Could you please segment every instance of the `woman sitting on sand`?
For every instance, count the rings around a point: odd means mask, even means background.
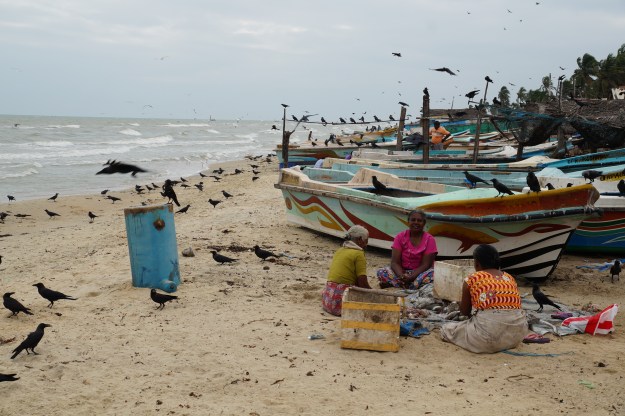
[[[342,311],[342,300],[343,292],[350,286],[356,286],[370,289],[366,274],[366,260],[364,254],[364,250],[368,242],[368,231],[362,226],[357,225],[351,227],[346,234],[346,240],[341,247],[335,253],[328,274],[327,282],[322,294],[322,305],[324,310],[336,316],[340,316]]]
[[[420,209],[409,212],[408,219],[409,228],[396,236],[392,245],[392,255],[390,267],[385,267],[378,270],[377,275],[381,288],[395,287],[400,288],[416,289],[423,285],[433,281],[433,266],[437,251],[436,241],[432,235],[424,231],[426,221],[425,212]]]
[[[441,327],[441,336],[444,341],[450,342],[474,353],[493,353],[516,347],[528,333],[528,326],[525,313],[521,307],[521,298],[514,278],[509,274],[500,270],[500,263],[498,251],[492,245],[479,245],[475,250],[473,255],[476,272],[464,279],[460,312],[469,317],[473,309],[476,313],[465,321],[446,324]]]

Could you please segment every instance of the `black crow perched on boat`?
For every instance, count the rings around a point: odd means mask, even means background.
[[[340,117],[339,119],[341,123],[346,124],[347,123],[346,120]]]
[[[602,171],[590,170],[585,170],[587,171],[583,171],[582,174],[583,178],[589,180],[591,184],[594,180],[602,175]]]
[[[114,160],[110,160],[105,163],[106,167],[100,171],[96,173],[96,175],[103,174],[111,174],[118,173],[123,174],[130,173],[133,177],[140,172],[144,173],[148,171],[141,168],[137,166],[120,162]]]
[[[622,179],[618,182],[617,187],[617,188],[620,194],[620,196],[625,196],[625,180]]]
[[[387,190],[387,189],[386,185],[385,185],[378,180],[377,176],[374,175],[370,178],[372,178],[372,183],[376,191],[382,192]]]
[[[324,117],[321,117],[321,121],[325,127],[326,123],[327,125],[326,119],[325,121]]]
[[[527,174],[526,180],[527,184],[531,191],[536,192],[540,192],[541,188],[538,179],[535,174],[531,171]]]
[[[555,190],[555,187],[550,183],[548,183],[544,186],[549,190]]]
[[[373,115],[374,121],[379,122],[381,122],[381,120],[375,115],[374,116]]]
[[[464,171],[465,178],[471,183],[471,188],[475,188],[477,184],[477,182],[481,182],[485,184],[490,185],[488,182],[476,176],[471,174],[467,171]]]
[[[439,68],[430,68],[430,70],[432,70],[440,72],[445,72],[451,75],[457,75],[453,71],[446,67],[443,67]]]
[[[502,103],[495,97],[493,99],[493,105],[501,106]]]
[[[159,309],[164,309],[166,302],[168,302],[178,298],[178,296],[158,293],[153,287],[150,292],[150,296],[153,301],[159,304],[160,305],[156,308]]]
[[[355,124],[356,122],[356,120],[352,117],[349,118],[349,119],[351,123]]]
[[[17,316],[20,311],[28,315],[33,315],[29,308],[27,308],[23,305],[17,300],[10,297],[16,292],[6,292],[3,296],[3,303],[4,307],[12,312],[12,316]]]
[[[619,260],[615,260],[613,265],[611,266],[610,270],[611,282],[614,283],[615,277],[615,275],[617,280],[620,280],[621,264]]]
[[[13,351],[12,359],[16,358],[24,349],[29,355],[28,349],[34,354],[38,354],[34,350],[43,337],[44,333],[44,328],[52,326],[44,323],[40,323],[37,327],[35,331],[30,333],[25,340],[20,343]]]
[[[536,310],[536,312],[542,312],[544,305],[549,305],[554,307],[559,310],[561,310],[561,307],[553,302],[549,297],[542,292],[537,284],[533,284],[532,295],[539,305],[539,309]]]
[[[214,260],[219,263],[222,264],[226,263],[230,263],[238,261],[238,259],[230,258],[226,256],[222,255],[218,253],[214,250],[211,251]]]
[[[394,121],[396,121],[392,115],[389,115],[389,120]]]
[[[507,186],[500,182],[496,179],[491,179],[492,182],[494,187],[498,192],[497,196],[501,195],[502,199],[506,194],[510,195],[514,195],[514,194]]]

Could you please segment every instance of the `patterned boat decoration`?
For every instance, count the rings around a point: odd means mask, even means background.
[[[281,189],[285,201],[287,220],[292,223],[341,238],[354,223],[365,226],[370,232],[369,245],[390,250],[394,236],[407,228],[407,213],[416,208],[422,208],[427,214],[426,230],[436,237],[439,252],[436,259],[471,259],[474,246],[485,243],[494,245],[500,251],[503,269],[516,276],[532,280],[543,280],[549,277],[557,265],[563,249],[573,232],[583,220],[596,213],[594,204],[600,195],[592,185],[582,185],[541,193],[507,195],[497,198],[497,190],[490,188],[469,189],[441,184],[401,179],[396,176],[369,169],[362,169],[347,183],[325,182],[312,180],[299,169],[287,168],[281,170],[276,188]],[[388,187],[386,191],[376,191],[372,184],[372,175]]]

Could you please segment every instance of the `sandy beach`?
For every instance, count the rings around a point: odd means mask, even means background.
[[[122,199],[114,204],[99,194],[15,202],[0,204],[0,210],[11,213],[0,226],[0,277],[2,294],[9,291],[35,314],[13,317],[2,307],[0,318],[0,373],[18,373],[20,381],[0,384],[0,415],[183,415],[368,414],[419,415],[480,414],[539,415],[546,414],[593,415],[625,415],[623,314],[616,315],[616,333],[603,336],[576,335],[552,338],[549,344],[523,344],[515,350],[529,355],[475,355],[441,341],[437,330],[419,339],[402,337],[397,354],[340,349],[340,319],[322,312],[319,299],[330,261],[340,241],[286,223],[281,193],[272,186],[277,180],[277,162],[262,162],[260,179],[253,181],[249,160],[222,164],[226,171],[220,184],[209,178],[188,178],[191,184],[204,180],[205,190],[175,188],[182,206],[192,205],[186,214],[175,214],[178,251],[191,247],[196,257],[179,257],[182,282],[175,294],[180,297],[161,310],[150,300],[149,289],[132,287],[123,208],[167,201],[155,191],[139,196],[132,190],[112,194]],[[625,304],[625,282],[610,283],[607,272],[575,268],[587,263],[602,263],[611,259],[564,255],[554,275],[541,287],[555,300],[576,309],[589,302],[603,308],[613,303]],[[51,325],[37,349],[38,355],[20,354],[14,361],[9,358],[13,349],[42,321]],[[58,301],[51,310],[32,285],[38,282],[79,299],[74,301]],[[371,285],[377,268],[387,264],[391,254],[380,250],[366,251]],[[261,261],[251,249],[256,245],[286,255],[274,261]],[[223,266],[213,261],[210,249],[240,260]],[[215,209],[207,202],[209,198],[223,200]],[[49,220],[43,208],[61,214]],[[312,333],[324,334],[325,339],[308,340]],[[235,196],[225,201],[220,190],[226,190]],[[245,174],[233,175],[234,167],[245,168]],[[532,288],[519,281],[522,295]],[[99,216],[89,224],[88,210]],[[17,219],[16,213],[32,215]]]

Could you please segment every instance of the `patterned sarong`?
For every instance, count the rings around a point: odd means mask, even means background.
[[[377,277],[380,283],[387,283],[397,288],[404,288],[404,283],[400,277],[396,275],[394,271],[389,266],[377,270]],[[426,284],[434,282],[433,270],[435,269],[431,268],[419,274],[417,277],[406,289],[415,290],[421,287]],[[408,272],[410,270],[405,270]]]
[[[322,306],[325,311],[333,315],[337,316],[341,316],[342,310],[342,297],[344,292],[350,285],[337,283],[328,281],[322,292]]]

